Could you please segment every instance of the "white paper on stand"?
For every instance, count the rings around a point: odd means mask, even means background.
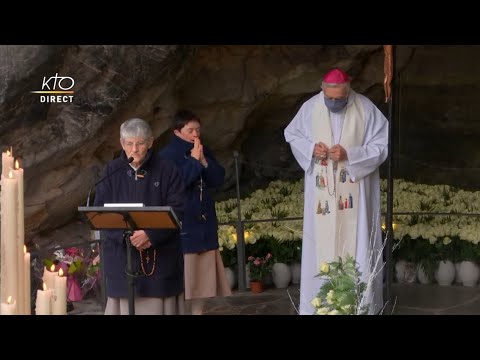
[[[106,203],[105,202],[104,207],[143,207],[146,206],[142,203]]]

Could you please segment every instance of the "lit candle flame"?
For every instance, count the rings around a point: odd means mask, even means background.
[[[55,271],[55,266],[53,263],[50,268],[50,271],[53,272]]]
[[[396,223],[392,223],[392,229],[395,230],[396,230],[397,226],[397,225]],[[386,224],[382,224],[382,226],[381,226],[384,231],[386,230]]]
[[[11,170],[9,172],[9,178],[12,179],[13,178],[13,174]]]
[[[18,170],[20,167],[18,159],[16,160],[15,161],[15,170]]]
[[[7,156],[9,156],[10,158],[11,154],[10,150],[7,150],[6,152]]]
[[[23,247],[23,253],[26,254],[27,253],[27,249],[25,244]]]
[[[12,304],[12,296],[9,296],[7,299],[7,304]]]
[[[61,267],[58,273],[58,276],[62,277],[63,275],[63,270]]]
[[[248,238],[250,238],[252,234],[250,231],[244,231],[244,240],[248,240]],[[237,235],[236,233],[233,233],[229,235],[232,237],[234,243],[236,244],[237,242]]]
[[[46,291],[47,290],[47,286],[45,282],[43,282],[43,291]]]

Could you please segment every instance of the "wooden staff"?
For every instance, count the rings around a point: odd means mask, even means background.
[[[385,103],[388,103],[391,99],[391,84],[393,73],[393,64],[392,49],[392,45],[383,45],[385,55],[384,60],[384,75],[385,73],[384,81]]]

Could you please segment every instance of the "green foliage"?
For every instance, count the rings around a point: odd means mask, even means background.
[[[272,218],[279,218],[277,219],[286,218],[288,216],[288,212],[286,210],[278,209],[273,209],[272,211],[271,209]]]
[[[224,209],[225,213],[232,213],[237,207],[237,203],[235,199],[230,199],[226,201],[225,200],[225,205]]]
[[[421,239],[414,239],[416,240],[409,239],[410,245],[413,252],[410,258],[413,262],[418,264],[419,267],[423,270],[425,274],[430,280],[434,280],[434,273],[437,267],[438,267],[438,263],[435,251],[435,247],[428,240],[419,238]]]
[[[410,262],[415,262],[416,255],[415,244],[416,240],[411,238],[406,234],[400,241],[396,242],[393,251],[393,257],[396,261],[400,260],[404,260]]]
[[[316,297],[312,300],[312,305],[316,308],[315,315],[356,315],[367,314],[368,310],[368,305],[362,305],[362,301],[367,285],[360,280],[361,274],[353,257],[348,256],[345,260],[339,257],[337,261],[322,264],[319,276],[326,277],[327,281],[322,285],[319,292]]]
[[[293,186],[291,186],[285,185],[280,188],[279,192],[282,196],[286,197],[292,194],[293,192]]]
[[[83,264],[82,260],[78,259],[74,261],[70,264],[70,265],[68,269],[68,273],[71,274],[72,274],[78,271],[81,271]]]
[[[220,252],[222,259],[224,267],[231,267],[237,264],[237,251],[236,247],[232,249],[229,249],[225,247]]]
[[[451,191],[449,186],[443,186],[442,191],[442,196],[445,203],[446,204],[448,204],[451,198],[452,198]]]
[[[480,260],[479,257],[479,247],[478,245],[471,242],[460,240],[456,243],[459,245],[457,245],[459,249],[458,254],[458,258],[454,260],[457,261],[468,261],[477,262]]]
[[[54,261],[50,259],[46,258],[44,260],[43,258],[43,263],[47,269],[50,269],[53,264],[54,266]]]
[[[246,244],[246,256],[247,258],[251,256],[255,257],[259,257],[264,256],[268,253],[272,253],[272,249],[274,246],[274,241],[276,241],[274,238],[266,236],[259,238],[255,243],[251,244],[252,243]]]
[[[274,262],[290,264],[297,262],[300,262],[301,256],[301,241],[283,241],[281,242],[273,238],[272,245],[272,253]]]
[[[439,240],[438,240],[434,243],[435,249],[435,255],[438,261],[443,261],[448,260],[452,261],[453,258],[454,260],[454,247],[452,242],[450,238],[448,237],[443,237],[443,239]]]
[[[415,225],[419,223],[419,216],[415,214],[414,214],[407,217],[407,224],[410,226]]]
[[[292,248],[291,255],[291,263],[299,263],[301,262],[302,252],[302,241],[293,241],[289,242],[289,244]]]

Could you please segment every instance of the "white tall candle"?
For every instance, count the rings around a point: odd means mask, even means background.
[[[18,272],[17,235],[17,203],[18,199],[17,190],[17,180],[13,178],[13,174],[10,170],[8,177],[4,177],[1,181],[2,187],[2,211],[1,215],[2,221],[1,225],[2,229],[1,250],[1,276],[0,280],[2,293],[1,294],[1,302],[6,302],[6,295],[13,296],[18,294],[18,280],[17,276]]]
[[[25,250],[27,250],[25,244],[24,247],[24,298],[23,296],[24,304],[24,314],[27,315],[31,315],[31,277],[30,279],[31,273],[31,255],[30,253]]]
[[[51,303],[52,291],[47,289],[47,287],[45,283],[43,285],[43,290],[37,290],[36,308],[35,313],[36,311],[36,315],[51,315]]]
[[[4,203],[5,193],[3,186],[0,197],[1,221],[0,235],[0,239],[2,239],[2,245],[0,245],[0,255],[5,253],[3,242],[6,237],[5,231],[7,226],[8,218]],[[11,167],[13,169],[13,157],[10,151],[7,150],[6,152],[2,152],[2,172],[0,176],[0,180],[7,178]],[[0,301],[3,301],[5,298],[5,286],[4,275],[0,279]],[[0,273],[5,274],[5,261],[3,261],[1,266]],[[4,255],[1,256],[4,258]]]
[[[47,289],[53,290],[55,286],[55,277],[57,276],[57,272],[55,272],[55,265],[51,265],[50,270],[49,272],[45,266],[43,276],[42,278],[47,287]]]
[[[15,315],[17,314],[16,305],[16,301],[12,300],[12,296],[9,296],[6,303],[1,302],[0,314],[3,315]]]
[[[8,149],[6,152],[2,152],[2,178],[4,177],[8,177],[8,172],[9,174],[10,169],[13,169],[14,161],[14,159],[10,151]]]
[[[25,314],[24,304],[25,306],[24,295],[25,279],[23,262],[24,260],[24,216],[24,178],[23,169],[20,167],[17,159],[15,162],[15,168],[13,172],[14,177],[17,181],[18,190],[17,193],[17,241],[18,270],[17,274],[18,282],[18,294],[16,299],[17,303],[17,310],[19,314]]]
[[[52,310],[52,315],[66,315],[67,311],[66,310],[67,306],[66,299],[66,293],[67,289],[66,284],[67,278],[63,275],[63,271],[64,270],[60,269],[57,276],[55,278],[54,298]]]

